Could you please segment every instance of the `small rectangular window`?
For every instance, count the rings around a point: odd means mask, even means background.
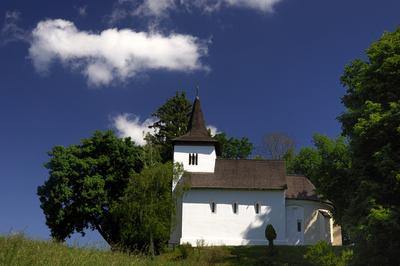
[[[259,214],[260,210],[260,205],[261,204],[257,203],[255,205],[255,213],[258,214]]]
[[[233,211],[236,215],[238,212],[238,205],[235,201],[235,203],[233,203]]]
[[[300,232],[302,231],[302,225],[301,220],[297,220],[297,231]]]
[[[217,203],[213,202],[210,204],[211,210],[211,212],[214,213],[216,212],[216,204]]]
[[[189,165],[198,165],[198,154],[196,153],[197,154],[193,153],[190,153],[189,156]]]

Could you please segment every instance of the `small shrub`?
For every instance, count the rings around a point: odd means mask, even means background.
[[[341,255],[339,256],[335,254],[331,245],[324,241],[321,241],[314,245],[309,247],[304,257],[308,261],[313,265],[318,266],[344,266],[348,265],[351,259],[353,254],[351,250],[346,250],[342,251]]]
[[[186,259],[192,254],[193,250],[193,248],[191,244],[189,243],[184,243],[180,245],[179,244],[178,249],[180,253],[180,257],[183,259]]]
[[[274,243],[272,242],[276,239],[277,235],[275,230],[272,224],[267,224],[265,231],[265,236],[268,241],[269,251],[270,255],[274,255],[274,247],[273,249]]]

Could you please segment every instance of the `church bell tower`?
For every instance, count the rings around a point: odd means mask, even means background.
[[[194,101],[190,119],[188,126],[188,132],[184,135],[173,139],[174,149],[174,163],[177,162],[182,164],[185,171],[190,172],[200,172],[209,173],[214,172],[215,164],[217,153],[218,142],[211,137],[206,127],[200,103],[199,97],[197,96]]]

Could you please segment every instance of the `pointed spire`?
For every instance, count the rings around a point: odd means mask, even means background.
[[[196,96],[195,101],[194,101],[191,115],[188,126],[188,133],[191,135],[200,136],[204,136],[208,137],[210,135],[209,134],[205,125],[204,117],[201,109],[200,100],[198,96]]]
[[[210,136],[208,131],[205,125],[205,121],[201,107],[200,100],[197,95],[194,101],[190,118],[188,126],[188,130],[186,134],[174,139],[174,142],[211,142],[213,143],[218,142]]]

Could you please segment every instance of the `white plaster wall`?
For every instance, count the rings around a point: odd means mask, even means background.
[[[195,246],[199,240],[204,240],[205,244],[210,245],[244,245],[248,244],[257,245],[266,245],[265,232],[266,224],[271,223],[275,228],[277,235],[276,244],[285,244],[285,199],[283,190],[264,190],[264,191],[204,189],[193,189],[186,192],[183,197],[182,212],[182,234],[180,243],[189,243]],[[217,205],[216,213],[211,213],[210,203],[214,201]],[[255,203],[260,203],[260,214],[255,214]],[[233,204],[235,201],[238,205],[238,214],[233,213]]]
[[[304,243],[304,219],[304,208],[305,207],[296,205],[297,206],[286,206],[286,237],[289,245],[303,245]],[[301,222],[300,227],[300,231],[298,231],[298,224],[299,220]]]
[[[322,210],[331,211],[331,206],[322,202],[305,200],[286,199],[286,206],[299,206],[304,208],[304,245],[311,245],[321,240],[332,242],[331,235],[331,230],[333,230],[326,225],[326,218],[318,214],[318,210]],[[291,238],[288,235],[287,238]]]
[[[185,171],[192,172],[214,172],[216,155],[215,147],[211,145],[209,146],[194,146],[174,145],[174,162],[182,163]],[[198,165],[189,165],[189,153],[198,153]]]

